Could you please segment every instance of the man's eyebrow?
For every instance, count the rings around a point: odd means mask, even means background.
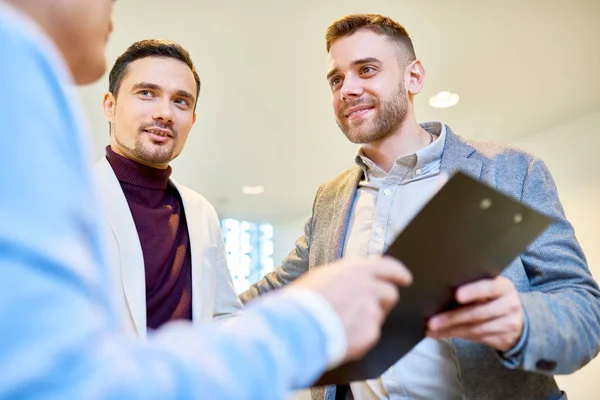
[[[352,64],[353,66],[371,63],[381,64],[381,61],[378,59],[374,57],[368,57],[363,59],[355,60]]]
[[[185,90],[179,89],[181,90],[177,90],[175,93],[177,96],[185,98],[193,102],[195,101],[195,96],[191,93]]]
[[[161,90],[161,88],[159,85],[147,82],[141,82],[133,85],[132,90],[147,89]]]
[[[132,88],[133,91],[144,89],[149,89],[159,91],[163,89],[158,85],[153,83],[145,82],[139,82],[141,83],[134,84]],[[194,103],[196,97],[191,93],[182,89],[180,89],[175,92],[176,96],[182,97],[187,99]]]
[[[334,68],[334,69],[327,73],[326,78],[328,80],[330,80],[331,77],[338,73],[338,68]]]

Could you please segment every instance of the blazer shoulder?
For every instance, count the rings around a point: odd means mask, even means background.
[[[170,182],[178,191],[182,197],[188,202],[193,202],[194,205],[199,206],[206,207],[210,209],[214,210],[214,208],[210,202],[202,195],[196,191],[182,184],[171,177]]]
[[[104,172],[106,172],[108,166],[112,172],[112,169],[105,156],[103,156],[97,160],[92,166],[92,170],[94,174],[100,174]]]
[[[362,169],[358,166],[352,166],[339,174],[333,178],[321,184],[319,191],[328,191],[332,190],[349,183],[350,182],[354,184],[359,180],[363,173]]]
[[[535,156],[523,150],[513,146],[494,142],[484,142],[473,140],[464,140],[471,146],[472,146],[478,156],[489,162],[511,163],[512,165],[527,166],[539,159]]]
[[[176,181],[175,179],[171,178],[170,182],[177,190],[181,196],[185,203],[191,206],[196,207],[207,213],[213,217],[218,219],[216,211],[213,205],[202,195],[196,191]]]

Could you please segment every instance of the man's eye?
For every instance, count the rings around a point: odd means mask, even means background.
[[[370,66],[366,66],[361,69],[361,73],[368,73],[374,71],[374,68]]]

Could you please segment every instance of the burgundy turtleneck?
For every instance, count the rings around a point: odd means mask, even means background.
[[[182,200],[179,193],[169,182],[171,167],[164,169],[156,169],[136,162],[115,153],[110,146],[106,146],[106,157],[120,183],[132,214],[141,244],[145,268],[147,323],[147,327],[154,329],[170,320],[179,319],[192,319],[191,290],[191,255],[189,237]]]

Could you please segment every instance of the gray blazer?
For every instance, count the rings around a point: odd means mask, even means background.
[[[566,218],[551,175],[542,161],[521,151],[501,145],[468,141],[455,134],[447,126],[447,137],[441,165],[442,171],[449,173],[460,170],[558,220],[549,228],[519,257],[512,262],[502,275],[512,280],[520,294],[526,317],[524,335],[514,354],[502,354],[487,346],[465,340],[453,339],[466,399],[554,399],[567,398],[560,392],[552,375],[572,373],[587,364],[600,350],[600,291],[589,270],[583,253],[575,237],[573,228]],[[336,260],[342,256],[347,221],[357,184],[362,177],[362,170],[356,165],[318,188],[313,205],[312,215],[305,225],[304,234],[277,270],[267,275],[240,296],[244,302],[271,290],[284,286],[311,268]],[[334,399],[335,387],[312,388],[313,399]]]

